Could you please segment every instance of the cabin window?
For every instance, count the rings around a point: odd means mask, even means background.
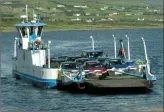
[[[26,34],[25,30],[25,27],[22,27],[21,30],[22,35],[24,38]]]
[[[35,33],[35,27],[31,26],[30,25],[29,32],[30,36],[30,40],[33,41],[36,39],[37,35]]]
[[[38,29],[38,36],[41,36],[41,34],[43,26],[39,26]]]
[[[33,29],[34,29],[32,25],[30,28],[30,35],[34,34],[33,33]]]
[[[31,26],[30,25],[29,34],[31,35],[35,35],[33,34],[37,35],[37,31],[36,33],[37,29],[37,27]]]

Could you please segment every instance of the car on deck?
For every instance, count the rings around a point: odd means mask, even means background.
[[[101,75],[106,72],[106,70],[105,66],[98,61],[86,61],[83,66],[84,71],[88,74],[97,75],[95,76],[100,75]]]

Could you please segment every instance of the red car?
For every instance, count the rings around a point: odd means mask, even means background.
[[[98,61],[86,61],[83,66],[84,71],[88,73],[89,74],[98,75],[102,75],[105,71],[106,73],[106,69],[104,65],[103,65]]]

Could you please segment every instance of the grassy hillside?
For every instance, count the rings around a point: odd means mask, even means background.
[[[129,28],[158,27],[162,27],[163,19],[163,9],[162,4],[161,6],[163,0],[156,0],[155,2],[152,0],[32,0],[4,0],[0,2],[0,11],[1,18],[0,22],[1,28],[0,26],[0,31],[10,31],[14,29],[13,25],[16,23],[20,22],[20,15],[25,14],[25,5],[27,4],[29,8],[28,13],[29,13],[29,17],[31,20],[33,11],[38,14],[43,18],[41,19],[48,24],[46,28],[48,29],[46,30],[65,30],[84,29],[82,30],[90,29],[123,28]]]

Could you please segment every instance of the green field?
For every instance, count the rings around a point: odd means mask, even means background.
[[[161,0],[155,0],[157,1],[149,0],[94,0],[40,0],[9,0],[7,1],[1,1],[0,4],[0,26],[1,24],[0,31],[2,32],[11,31],[15,30],[14,29],[13,25],[20,22],[20,15],[25,14],[25,5],[27,4],[29,8],[28,12],[29,14],[29,18],[32,19],[33,9],[35,13],[40,15],[42,20],[47,23],[46,30],[50,31],[59,30],[77,30],[100,29],[113,29],[136,28],[163,28],[163,7],[161,4],[164,2]]]

